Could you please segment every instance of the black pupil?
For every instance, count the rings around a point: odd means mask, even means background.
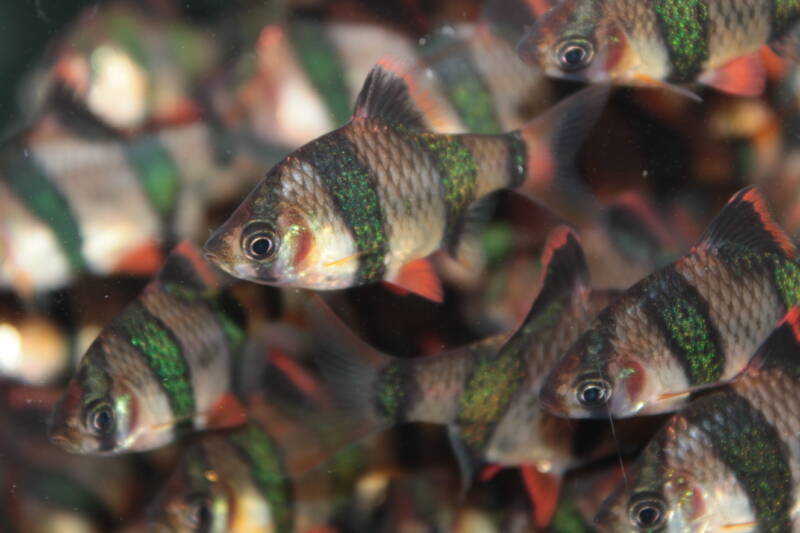
[[[563,57],[565,63],[571,66],[577,66],[581,64],[585,58],[586,54],[583,48],[576,46],[571,46],[564,52]]]
[[[94,418],[93,423],[96,429],[101,432],[105,432],[109,427],[111,423],[111,415],[108,409],[102,409],[95,414]]]
[[[271,251],[272,247],[272,242],[269,238],[263,237],[257,237],[252,241],[251,245],[251,249],[252,253],[256,256],[264,256],[268,255]]]
[[[638,520],[641,526],[646,527],[652,526],[654,524],[659,520],[660,516],[660,511],[653,507],[644,507],[639,511],[638,516]]]
[[[582,398],[585,403],[591,404],[596,403],[602,399],[603,393],[601,388],[595,385],[585,387],[582,394]]]

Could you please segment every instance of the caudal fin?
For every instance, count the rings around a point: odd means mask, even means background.
[[[308,305],[308,314],[316,341],[315,346],[319,351],[316,357],[325,386],[335,399],[337,405],[351,416],[372,421],[376,428],[388,426],[390,421],[386,419],[378,404],[377,391],[377,384],[382,372],[393,363],[395,359],[377,350],[355,335],[333,312],[321,298],[313,297]]]
[[[598,210],[597,201],[578,176],[576,158],[583,142],[597,121],[607,100],[610,88],[605,85],[595,85],[582,90],[566,99],[518,131],[525,146],[525,178],[520,187],[521,192],[532,196],[572,223],[579,223],[596,214]]]

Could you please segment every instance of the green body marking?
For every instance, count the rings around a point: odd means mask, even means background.
[[[451,233],[461,231],[460,221],[467,207],[475,201],[477,172],[477,164],[471,151],[457,136],[443,135],[431,133],[410,134],[410,139],[430,155],[439,174],[441,182],[441,188],[446,208],[446,233],[445,240],[449,241],[456,236]]]
[[[193,424],[192,418],[196,411],[190,369],[184,357],[179,342],[171,331],[139,302],[135,300],[124,312],[120,319],[114,322],[112,327],[140,351],[157,380],[166,392],[174,418],[179,421],[179,426],[185,429],[191,428]]]
[[[520,357],[516,352],[511,351],[497,355],[493,354],[478,361],[465,384],[463,392],[459,400],[459,407],[456,423],[461,429],[463,441],[475,451],[482,450],[491,434],[491,430],[506,410],[512,398],[525,378],[525,359]]]
[[[126,152],[129,160],[135,170],[144,190],[156,211],[163,218],[168,217],[174,212],[180,188],[180,172],[168,150],[160,142],[156,137],[146,137],[126,145]]]
[[[15,157],[4,170],[2,177],[25,205],[38,217],[48,225],[66,256],[73,273],[79,273],[85,270],[87,266],[82,251],[83,242],[79,224],[74,215],[67,199],[48,177],[44,169],[33,157]]]
[[[791,510],[794,505],[792,475],[788,459],[789,451],[776,430],[763,414],[742,397],[732,391],[718,393],[690,406],[686,415],[690,423],[700,427],[709,438],[718,457],[733,473],[747,495],[758,523],[757,531],[767,533],[791,531]]]
[[[646,298],[645,308],[648,314],[660,327],[668,346],[682,364],[690,385],[707,384],[717,382],[721,377],[725,368],[725,359],[718,333],[710,318],[707,304],[697,290],[679,273],[672,268],[664,270],[649,288]]]
[[[495,108],[494,98],[489,86],[470,53],[467,43],[451,35],[440,33],[425,41],[422,47],[422,55],[424,59],[429,59],[431,67],[435,72],[457,114],[470,133],[497,134],[502,132],[502,126]]]
[[[385,270],[385,258],[388,252],[388,240],[384,228],[384,219],[377,190],[376,178],[367,166],[359,160],[355,148],[345,135],[337,130],[320,138],[312,145],[314,149],[300,150],[300,156],[316,170],[346,225],[351,231],[357,250],[360,254],[357,273],[354,281],[354,285],[382,280]]]
[[[776,265],[773,272],[773,276],[774,284],[787,310],[796,305],[800,304],[800,267],[795,262],[782,258],[776,260]]]
[[[387,367],[380,373],[375,386],[375,391],[378,407],[380,411],[387,419],[395,421],[401,419],[403,414],[402,411],[407,400],[408,394],[409,377],[404,366],[400,362],[395,362]]]
[[[349,121],[352,112],[350,92],[346,84],[345,67],[340,57],[336,52],[336,48],[327,35],[322,25],[313,22],[295,21],[288,25],[288,33],[298,58],[311,82],[324,101],[328,109],[332,114],[337,127],[343,125]]]
[[[708,57],[708,39],[709,17],[707,0],[654,0],[652,4],[661,27],[663,39],[671,60],[672,70],[669,76],[669,81],[676,82],[689,82],[694,80]]]
[[[252,476],[269,506],[274,519],[275,531],[279,533],[291,533],[294,529],[292,509],[292,494],[290,482],[283,473],[283,466],[278,446],[264,431],[251,424],[230,434],[231,440],[249,467]]]

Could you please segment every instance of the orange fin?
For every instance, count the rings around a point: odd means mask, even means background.
[[[727,531],[734,531],[742,529],[752,529],[758,525],[758,521],[751,521],[747,522],[738,523],[730,524],[726,524],[721,527],[722,530]]]
[[[161,247],[154,241],[148,241],[124,255],[120,261],[115,266],[114,273],[140,276],[141,275],[151,275],[161,267],[164,257]]]
[[[522,465],[520,469],[526,489],[533,505],[533,512],[535,525],[539,528],[546,528],[551,521],[556,509],[561,485],[561,477],[550,473],[545,473],[541,472],[531,465]]]
[[[211,409],[208,418],[208,429],[219,429],[236,427],[245,424],[248,420],[247,412],[239,399],[234,394],[229,392],[220,397]]]
[[[443,299],[443,290],[439,279],[431,263],[428,259],[418,259],[404,265],[395,278],[386,282],[401,289],[421,296],[437,303],[442,303]]]
[[[325,393],[321,386],[320,382],[316,379],[294,359],[289,356],[281,349],[274,348],[269,361],[288,378],[296,388],[308,397],[314,399],[319,405],[324,405],[330,402],[330,398]]]
[[[701,78],[701,82],[729,94],[740,96],[759,96],[763,91],[765,86],[766,74],[765,66],[760,54],[756,52],[743,56],[728,63],[722,67]]]
[[[505,466],[497,464],[495,465],[490,465],[484,468],[481,473],[479,477],[480,481],[485,482],[491,480],[495,475],[501,471]]]

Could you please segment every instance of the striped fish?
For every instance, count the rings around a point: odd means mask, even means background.
[[[536,503],[537,522],[544,527],[553,511],[561,475],[577,462],[572,452],[572,423],[541,411],[536,400],[544,375],[550,367],[580,334],[595,312],[607,304],[612,296],[608,291],[591,292],[586,262],[576,235],[563,225],[551,232],[543,257],[543,286],[523,322],[512,335],[500,334],[443,354],[419,358],[395,358],[379,352],[357,339],[333,316],[317,321],[321,337],[332,352],[320,356],[328,384],[349,411],[373,422],[377,428],[405,422],[427,422],[447,425],[467,481],[471,481],[475,463],[489,462],[500,465],[527,466],[526,477],[536,487],[547,487]]]
[[[800,477],[800,419],[797,408],[800,404],[800,309],[794,307],[758,350],[755,363],[730,387],[700,398],[675,415],[647,446],[626,482],[620,483],[598,513],[596,523],[600,531],[683,531],[792,532],[800,529],[797,513],[800,497],[797,488]]]
[[[73,453],[107,455],[152,449],[169,443],[189,431],[222,427],[241,422],[241,409],[231,391],[235,358],[245,340],[242,315],[236,306],[219,287],[215,275],[193,246],[184,241],[169,256],[157,278],[146,286],[142,294],[107,325],[83,357],[64,394],[52,413],[49,428],[51,441]]]
[[[538,66],[551,76],[595,82],[611,80],[618,83],[641,86],[664,86],[682,91],[681,85],[699,83],[736,95],[759,95],[765,86],[765,69],[759,50],[764,44],[780,50],[800,20],[800,1],[787,0],[563,0],[543,16],[519,44],[520,55],[525,61]]]
[[[304,449],[317,448],[318,438],[310,425],[284,413],[270,404],[257,401],[248,406],[252,421],[243,427],[230,431],[204,434],[185,452],[181,461],[149,508],[152,531],[159,533],[244,533],[259,532],[290,533],[321,528],[329,523],[338,507],[354,489],[354,482],[365,472],[352,468],[353,463],[366,467],[361,460],[364,447],[358,446],[334,457],[327,455],[325,468],[307,472],[308,464],[299,469]]]
[[[443,247],[457,256],[461,238],[482,206],[480,200],[502,188],[523,187],[559,208],[592,212],[595,208],[591,197],[573,185],[571,172],[580,137],[591,127],[607,92],[598,87],[573,97],[519,131],[497,135],[441,134],[425,131],[425,121],[415,105],[413,86],[384,63],[378,63],[366,79],[350,123],[297,149],[275,166],[204,246],[210,260],[235,277],[266,284],[321,290],[340,289],[384,281],[439,302],[442,298],[441,285],[426,257]],[[567,187],[574,194],[558,196]]]
[[[120,274],[151,275],[162,263],[164,249],[183,238],[190,238],[199,234],[206,199],[212,194],[223,190],[213,182],[237,183],[242,188],[242,182],[264,166],[242,152],[243,145],[231,144],[229,148],[237,150],[229,163],[215,158],[215,144],[221,137],[202,122],[132,139],[86,137],[71,132],[51,138],[38,139],[34,137],[6,147],[0,162],[0,287],[11,288],[24,295],[62,288],[84,273],[99,275]]]
[[[593,324],[553,368],[542,389],[541,398],[545,408],[555,414],[572,417],[617,417],[667,412],[683,404],[692,392],[731,380],[746,366],[756,349],[790,307],[800,303],[800,267],[795,246],[773,220],[759,191],[751,186],[735,194],[710,225],[698,244],[681,259],[641,280],[600,313]]]

